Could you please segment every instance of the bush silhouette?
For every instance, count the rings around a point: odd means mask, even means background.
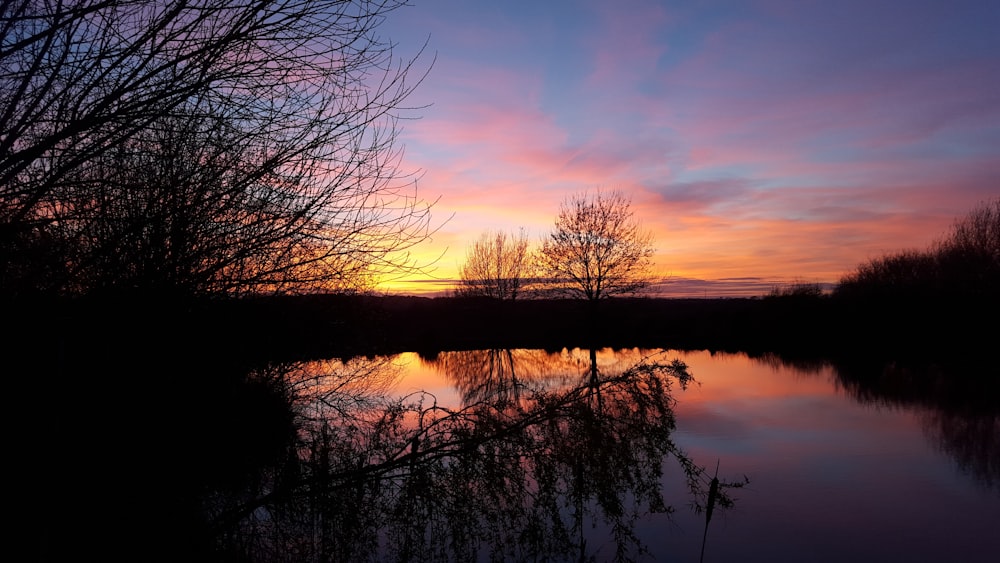
[[[995,298],[1000,288],[1000,196],[991,201],[982,203],[963,218],[955,222],[947,236],[926,250],[905,250],[872,259],[860,265],[840,280],[835,292],[838,296],[862,298],[921,298],[941,296]]]

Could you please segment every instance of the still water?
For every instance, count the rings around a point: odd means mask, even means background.
[[[670,439],[695,463],[707,469],[701,483],[716,475],[725,483],[744,485],[726,489],[734,504],[726,509],[716,508],[706,530],[705,513],[694,510],[684,474],[673,455],[663,458],[660,480],[664,501],[675,510],[670,515],[638,505],[631,530],[641,548],[618,555],[624,558],[655,561],[805,561],[994,562],[1000,558],[1000,408],[991,397],[965,397],[940,382],[950,374],[923,374],[892,365],[862,369],[817,362],[792,365],[772,356],[753,358],[740,354],[643,350],[589,351],[496,350],[443,353],[431,358],[409,353],[389,358],[395,374],[385,390],[396,397],[419,397],[451,413],[493,396],[515,403],[536,391],[570,386],[589,373],[615,374],[647,358],[682,361],[695,381],[670,387],[674,424]],[[580,526],[580,554],[601,562],[616,557],[613,526],[600,517],[597,511]],[[476,503],[476,487],[469,487],[469,502]],[[637,498],[638,487],[622,498]]]

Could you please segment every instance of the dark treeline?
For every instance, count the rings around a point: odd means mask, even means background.
[[[918,302],[928,300],[939,300],[952,296],[961,296],[971,299],[995,299],[1000,287],[1000,198],[995,198],[976,207],[955,223],[944,238],[924,250],[904,250],[878,257],[861,264],[852,272],[843,277],[837,287],[838,295],[867,301],[880,300]]]
[[[52,311],[39,315],[40,305],[32,305],[22,326],[36,325],[45,333],[60,325],[63,339],[75,340],[98,329],[104,342],[114,342],[118,333],[135,339],[141,333],[156,341],[177,340],[187,353],[201,351],[238,356],[245,362],[303,358],[346,357],[415,351],[433,355],[436,351],[499,348],[560,349],[566,347],[661,348],[780,353],[810,357],[876,356],[887,359],[988,353],[996,347],[1000,301],[996,296],[943,295],[915,301],[904,295],[873,298],[800,292],[790,292],[756,298],[705,299],[617,298],[604,301],[596,308],[589,302],[565,299],[501,301],[484,298],[351,295],[312,295],[193,301],[153,304],[78,300],[51,305]],[[44,347],[55,346],[58,340],[45,340]]]
[[[915,302],[903,299],[870,300],[821,295],[788,295],[759,298],[735,299],[663,299],[619,298],[603,302],[596,312],[583,302],[560,300],[509,302],[454,298],[364,298],[364,304],[352,309],[362,317],[346,323],[360,330],[352,335],[356,348],[383,351],[464,349],[510,347],[557,349],[564,347],[653,347],[739,351],[768,351],[821,356],[882,355],[889,359],[900,355],[986,352],[996,347],[998,300],[960,296]]]
[[[295,357],[332,357],[398,352],[493,348],[638,347],[792,353],[815,357],[877,355],[887,358],[991,352],[1000,338],[1000,198],[980,206],[955,224],[947,236],[926,251],[906,251],[871,259],[844,276],[829,295],[813,284],[795,284],[756,298],[710,299],[668,299],[618,296],[608,299],[496,299],[485,297],[430,298],[368,294],[230,295],[194,295],[178,292],[95,293],[82,295],[0,294],[9,325],[19,328],[26,341],[9,349],[57,348],[85,333],[107,333],[103,342],[114,342],[118,330],[130,337],[159,330],[185,342],[186,350],[224,351],[263,361]]]
[[[255,309],[282,311],[294,318],[302,314],[289,335],[298,332],[291,342],[309,343],[321,349],[363,353],[415,350],[429,351],[484,348],[649,347],[783,353],[808,357],[874,357],[888,361],[903,358],[941,359],[990,353],[1000,339],[1000,216],[1000,198],[982,204],[954,223],[946,236],[926,250],[903,251],[871,259],[843,276],[830,295],[814,284],[794,284],[758,298],[730,299],[665,299],[624,297],[596,300],[539,299],[513,300],[467,297],[439,298],[358,296],[352,297],[299,297],[286,300],[257,299]]]

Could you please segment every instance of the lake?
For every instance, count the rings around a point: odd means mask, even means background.
[[[928,561],[993,562],[1000,556],[1000,407],[989,397],[963,397],[941,381],[950,375],[890,365],[865,369],[818,362],[788,363],[769,355],[758,357],[702,351],[600,350],[593,354],[580,349],[559,351],[513,350],[443,352],[429,358],[412,353],[370,360],[392,375],[381,381],[378,393],[418,400],[443,412],[461,412],[463,406],[500,398],[508,405],[526,400],[527,394],[572,386],[590,373],[593,359],[601,375],[619,373],[646,358],[683,361],[695,381],[670,387],[674,424],[671,442],[705,470],[701,483],[713,476],[744,486],[725,489],[734,502],[731,508],[715,510],[706,530],[704,512],[693,511],[685,477],[674,456],[663,457],[659,479],[665,503],[675,509],[671,514],[645,508],[641,500],[629,525],[636,541],[619,551],[621,521],[608,523],[601,515],[601,484],[611,487],[625,505],[647,493],[628,470],[606,470],[588,464],[587,471],[607,480],[583,491],[561,489],[576,500],[552,505],[569,524],[556,528],[580,535],[565,553],[545,552],[556,561],[588,557],[598,561],[622,558],[656,561],[699,561],[704,541],[704,561]],[[447,475],[449,487],[466,487],[467,506],[441,509],[465,511],[480,558],[519,552],[489,547],[489,541],[510,542],[528,536],[487,530],[489,522],[537,524],[530,516],[476,515],[477,502],[497,503],[496,493],[457,480],[460,472]],[[537,461],[532,469],[511,474],[532,483],[522,493],[529,502],[541,505],[540,485],[547,470]],[[536,438],[531,447],[550,448],[545,455],[564,456],[557,446]],[[496,471],[496,479],[507,478],[502,469],[476,468],[469,481],[483,479],[483,471]],[[525,464],[523,452],[504,461],[510,466]],[[426,528],[420,534],[434,535],[446,528]],[[633,438],[615,437],[614,448]],[[326,363],[320,371],[343,369]],[[480,506],[485,513],[495,510],[493,504]]]

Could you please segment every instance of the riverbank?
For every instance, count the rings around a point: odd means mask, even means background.
[[[88,340],[93,338],[111,344],[118,338],[176,341],[176,345],[270,360],[294,357],[336,357],[404,352],[496,348],[637,347],[778,353],[806,357],[880,356],[887,359],[918,356],[933,360],[960,354],[990,353],[1000,339],[998,299],[941,298],[930,300],[852,300],[823,295],[794,295],[775,297],[715,299],[617,298],[601,302],[597,308],[586,302],[560,299],[499,302],[487,299],[365,295],[309,295],[174,302],[161,301],[85,301],[23,305],[10,315],[24,329],[20,336],[36,344],[53,339]]]

